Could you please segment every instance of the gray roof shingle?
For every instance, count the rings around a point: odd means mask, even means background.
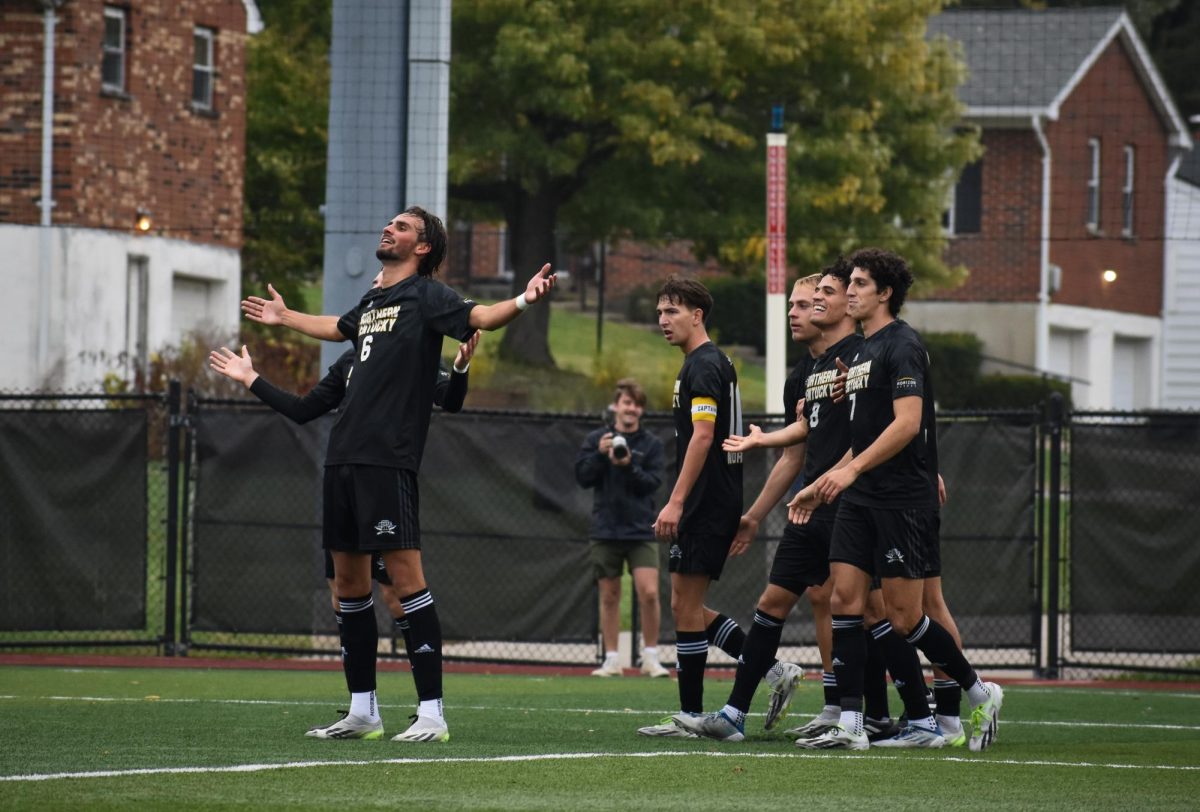
[[[930,18],[928,29],[931,36],[943,35],[961,43],[970,75],[959,93],[960,99],[970,107],[1049,107],[1083,62],[1122,15],[1120,7],[1092,8],[1049,9],[1042,11],[1016,10],[949,10]]]

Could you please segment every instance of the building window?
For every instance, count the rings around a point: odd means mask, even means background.
[[[1099,231],[1101,166],[1100,147],[1100,139],[1093,138],[1088,140],[1089,166],[1087,204],[1087,218],[1086,223],[1088,230]]]
[[[982,208],[982,161],[977,161],[964,167],[958,181],[952,189],[947,209],[943,217],[943,225],[948,234],[972,234],[981,232]]]
[[[1124,184],[1122,190],[1122,236],[1127,237],[1132,237],[1134,232],[1134,189],[1135,167],[1135,149],[1133,145],[1124,146],[1125,169]]]
[[[102,89],[109,92],[124,93],[126,89],[126,51],[127,13],[124,9],[108,6],[104,7],[104,32],[102,50]]]
[[[215,33],[211,28],[198,27],[194,28],[194,50],[192,96],[192,103],[195,108],[206,110],[213,110],[214,48]]]

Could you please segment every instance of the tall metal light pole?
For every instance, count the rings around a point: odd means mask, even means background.
[[[766,393],[765,410],[770,413],[782,413],[783,390],[786,377],[787,244],[786,235],[787,171],[787,136],[783,131],[783,106],[778,105],[772,108],[772,131],[767,134],[766,191],[767,227],[766,252],[766,343]]]

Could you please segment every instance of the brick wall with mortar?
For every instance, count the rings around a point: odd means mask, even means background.
[[[240,248],[242,240],[242,205],[245,144],[245,78],[246,20],[242,0],[151,0],[123,5],[92,0],[73,0],[59,10],[56,29],[54,139],[54,224],[132,231],[138,208],[151,212],[154,234],[194,242]],[[0,10],[0,52],[10,55],[0,70],[0,222],[31,224],[39,222],[42,98],[43,18],[36,3],[13,3]],[[105,5],[127,12],[126,87],[122,94],[100,88]],[[197,25],[215,30],[213,109],[205,112],[192,107],[193,30]]]

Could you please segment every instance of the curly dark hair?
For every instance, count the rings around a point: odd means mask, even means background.
[[[844,255],[839,255],[835,261],[822,269],[821,276],[830,275],[840,280],[845,288],[849,288],[849,281],[853,266]]]
[[[879,291],[890,288],[892,292],[888,302],[889,311],[894,318],[898,315],[914,280],[906,260],[896,253],[876,248],[863,248],[854,252],[847,260],[851,268],[860,268],[870,275]]]
[[[670,275],[657,293],[657,300],[665,298],[673,304],[682,304],[694,310],[701,310],[703,322],[707,322],[713,307],[713,298],[705,286],[696,280]]]
[[[437,272],[445,256],[447,244],[447,235],[442,220],[435,215],[417,206],[411,206],[401,213],[422,219],[422,229],[419,235],[419,241],[429,244],[431,250],[422,256],[418,267],[418,276],[431,276]]]

